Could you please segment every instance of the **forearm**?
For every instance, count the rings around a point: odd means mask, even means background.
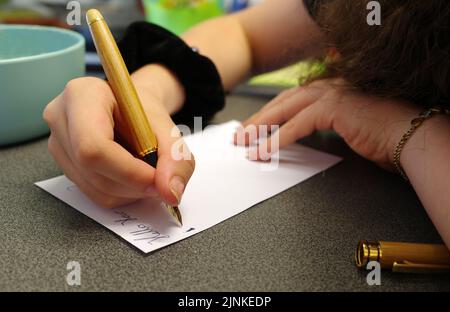
[[[225,90],[229,90],[248,76],[251,72],[252,62],[251,48],[246,35],[238,19],[234,16],[227,16],[207,21],[189,30],[182,35],[182,39],[189,45],[198,49],[201,54],[206,56],[212,60],[220,74]]]
[[[226,91],[230,89],[251,75],[264,72],[284,66],[296,61],[321,54],[323,49],[323,38],[319,27],[309,15],[301,0],[266,0],[262,4],[235,14],[209,20],[194,27],[183,34],[182,38],[188,45],[198,48],[202,54],[210,58],[217,67]]]
[[[450,117],[441,115],[425,121],[423,125],[417,129],[404,148],[401,157],[401,163],[411,183],[430,217],[447,246],[450,248],[450,139]]]
[[[223,17],[205,22],[193,28],[184,34],[182,38],[188,45],[199,49],[200,53],[208,57],[213,61],[217,68],[221,77],[225,90],[228,90],[245,78],[251,70],[251,59],[249,47],[239,24],[234,17]],[[151,92],[161,99],[169,112],[172,114],[180,110],[184,102],[185,97],[183,87],[174,75],[168,70],[160,64],[150,64],[141,68],[132,74],[132,77],[137,89],[141,89],[141,92]]]
[[[228,90],[241,81],[247,76],[251,70],[251,59],[250,50],[247,40],[239,23],[235,17],[228,16],[219,18],[204,22],[188,31],[181,37],[188,45],[199,49],[201,54],[207,56],[213,61],[217,68],[221,77],[225,89]],[[176,112],[182,107],[184,100],[184,92],[183,87],[172,73],[161,65],[157,64],[150,64],[141,68],[132,74],[133,81],[138,89],[142,89],[142,92],[151,92],[161,99],[170,113]]]
[[[210,58],[216,66],[221,77],[225,90],[229,90],[252,74],[266,71],[287,65],[297,60],[314,56],[323,52],[322,35],[319,28],[309,15],[301,0],[284,0],[282,4],[277,0],[267,0],[262,4],[248,10],[232,15],[209,20],[194,27],[181,36],[188,45],[198,48],[200,53]],[[154,69],[154,65],[147,65],[132,75],[135,81],[143,81],[139,85],[143,87],[147,85],[151,88],[156,85],[158,89],[170,102],[165,103],[171,113],[181,108],[184,98],[184,94],[173,94],[183,89],[171,74],[164,74],[160,77],[161,68]]]

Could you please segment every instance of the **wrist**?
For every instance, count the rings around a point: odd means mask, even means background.
[[[441,114],[432,117],[424,121],[422,125],[416,130],[406,144],[402,152],[400,160],[401,164],[406,168],[412,154],[418,151],[422,152],[428,150],[434,146],[448,146],[450,135],[450,120],[448,116]]]
[[[394,163],[394,154],[397,147],[403,136],[406,132],[410,128],[412,120],[418,117],[422,110],[419,108],[409,104],[403,104],[397,103],[401,107],[392,115],[392,121],[387,128],[388,133],[390,134],[387,146],[388,156],[389,161],[392,168],[395,168]],[[407,144],[411,142],[407,142]]]
[[[429,152],[432,147],[441,144],[443,139],[448,141],[448,134],[450,130],[450,125],[448,116],[445,115],[445,112],[433,112],[430,110],[425,111],[427,112],[422,111],[414,116],[403,131],[395,146],[395,153],[390,154],[397,162],[397,171],[401,172],[405,179],[409,179],[408,171],[413,167],[418,165],[415,161],[411,161],[417,153]],[[396,157],[392,156],[396,153]]]
[[[135,86],[138,91],[138,93],[144,97],[142,100],[145,107],[145,99],[148,95],[160,101],[165,107],[169,114],[172,114],[180,110],[183,105],[185,98],[184,88],[173,73],[162,65],[156,64],[150,64],[142,67],[134,72],[131,77]]]

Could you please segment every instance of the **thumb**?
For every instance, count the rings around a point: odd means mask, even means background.
[[[155,176],[155,185],[159,194],[164,201],[171,205],[179,205],[187,184],[193,173],[195,168],[195,161],[193,156],[183,139],[178,129],[168,117],[164,124],[160,124],[157,134],[159,144],[158,155],[158,161]]]

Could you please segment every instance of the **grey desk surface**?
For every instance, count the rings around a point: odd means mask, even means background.
[[[339,138],[318,133],[302,143],[346,158],[341,164],[202,233],[146,256],[95,222],[34,186],[34,182],[62,174],[47,152],[45,138],[17,146],[0,149],[0,290],[43,291],[51,290],[174,291],[433,291],[450,291],[449,276],[427,276],[397,275],[387,272],[382,273],[382,285],[369,287],[366,283],[366,272],[360,271],[354,266],[353,255],[357,241],[362,238],[402,241],[440,242],[440,238],[411,188],[397,177],[380,169],[351,152]],[[226,109],[216,117],[216,122],[245,118],[264,104],[267,99],[234,95],[229,97]],[[73,259],[81,263],[81,287],[69,287],[66,283],[66,264]]]

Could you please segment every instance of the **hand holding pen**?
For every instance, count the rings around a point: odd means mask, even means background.
[[[134,151],[126,150],[124,140],[130,137],[130,131],[120,111],[114,94],[109,84],[103,80],[95,78],[81,78],[71,81],[62,93],[47,106],[44,116],[52,131],[49,141],[49,150],[66,175],[92,200],[98,205],[109,208],[133,202],[142,198],[158,196],[169,205],[178,205],[184,190],[194,170],[194,159],[174,160],[171,154],[172,145],[180,139],[170,134],[175,125],[168,114],[173,110],[160,95],[158,90],[170,87],[164,85],[168,72],[154,66],[154,80],[139,80],[139,73],[132,75],[132,79],[148,119],[152,119],[151,126],[158,142],[158,163],[156,169],[135,156]],[[171,90],[175,89],[170,85]]]

